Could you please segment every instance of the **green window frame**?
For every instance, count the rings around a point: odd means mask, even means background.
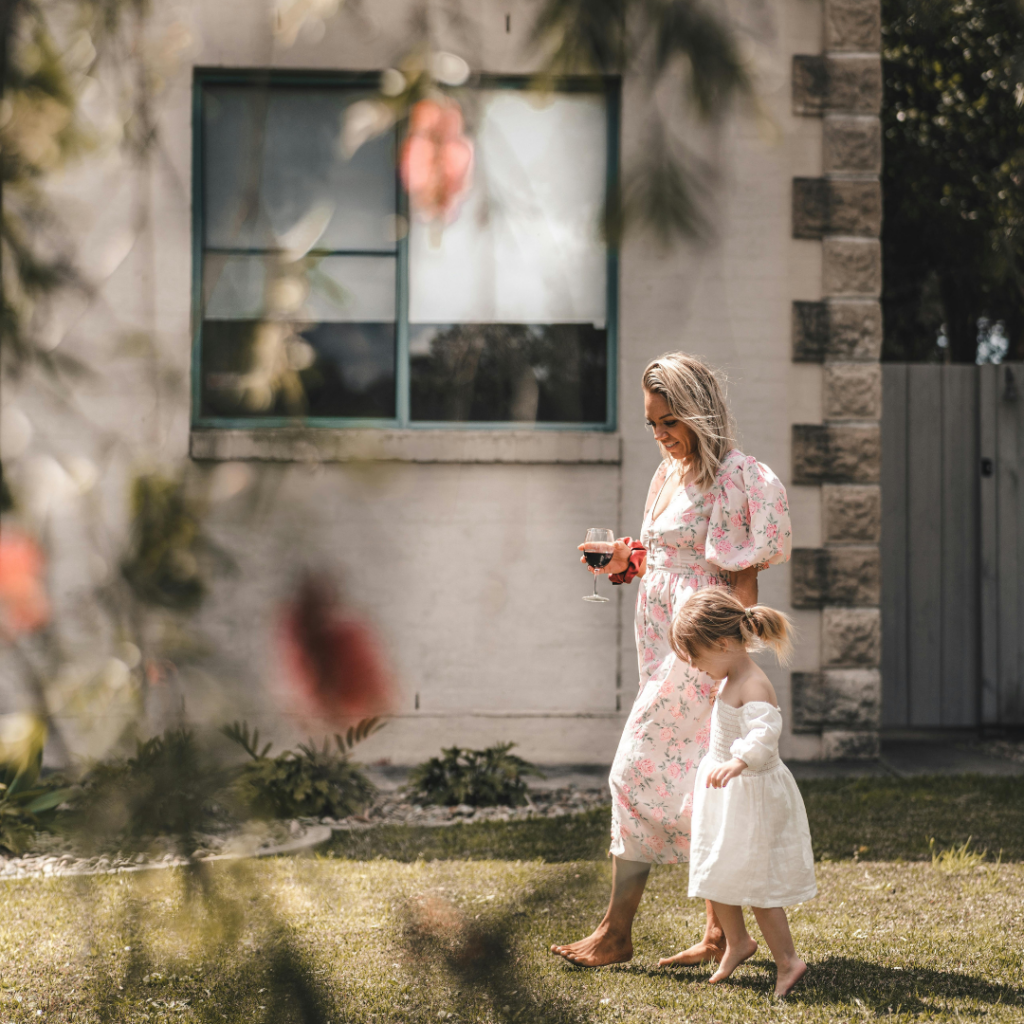
[[[618,322],[618,253],[614,244],[606,244],[606,341],[605,414],[603,422],[440,420],[413,419],[410,412],[409,232],[396,239],[394,253],[348,249],[316,250],[320,256],[359,256],[392,255],[396,261],[395,286],[395,415],[391,417],[344,417],[277,415],[231,417],[202,414],[202,363],[204,251],[205,217],[204,170],[204,98],[206,87],[230,85],[258,88],[307,86],[331,89],[373,91],[379,86],[379,73],[315,72],[195,68],[193,91],[192,224],[192,427],[255,430],[296,426],[339,429],[372,428],[412,430],[565,430],[607,432],[616,430]],[[615,76],[563,78],[554,83],[555,92],[603,94],[607,116],[606,189],[609,197],[617,192],[619,173],[620,80]],[[470,88],[525,90],[532,84],[527,76],[479,75]],[[395,168],[395,216],[409,218],[408,201]],[[400,128],[393,129],[396,149],[402,142]],[[263,252],[239,248],[237,254]]]

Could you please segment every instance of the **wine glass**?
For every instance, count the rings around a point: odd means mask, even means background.
[[[589,528],[586,533],[583,550],[586,563],[593,568],[601,568],[607,565],[612,559],[614,548],[614,534],[612,530],[599,528]],[[609,599],[597,594],[597,574],[594,574],[594,593],[583,596],[584,601],[599,603],[606,603]]]

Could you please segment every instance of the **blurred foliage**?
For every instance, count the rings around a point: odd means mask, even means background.
[[[1010,345],[1005,358],[1024,359],[1024,7],[1016,0],[883,0],[884,95],[884,220],[883,224],[885,339],[884,358],[892,360],[950,359],[955,362],[974,362],[985,325],[1002,324]],[[949,340],[946,354],[936,343],[941,332]]]
[[[201,572],[202,559],[224,569],[232,568],[234,563],[222,549],[212,543],[202,530],[202,511],[198,503],[190,498],[183,478],[171,479],[151,474],[137,477],[133,482],[131,496],[132,534],[128,552],[121,564],[121,572],[137,597],[143,603],[180,611],[191,611],[198,607],[207,592]]]
[[[97,763],[86,771],[77,794],[73,797],[68,827],[87,841],[98,844],[115,839],[131,848],[144,838],[161,835],[175,836],[182,851],[192,850],[191,838],[216,819],[219,810],[217,798],[228,777],[210,750],[199,743],[193,730],[185,727],[174,727],[137,744],[134,756]]]
[[[349,760],[352,748],[379,728],[379,719],[365,719],[349,729],[346,735],[335,734],[333,748],[327,738],[320,749],[311,739],[307,744],[299,744],[296,752],[286,751],[274,757],[269,756],[270,742],[260,749],[258,729],[250,735],[247,723],[235,723],[222,729],[223,734],[243,748],[250,756],[250,760],[241,766],[233,783],[233,795],[245,813],[257,818],[291,818],[306,816],[343,818],[361,812],[373,798],[374,788],[358,765]]]
[[[70,797],[72,790],[60,787],[56,780],[39,779],[43,752],[39,750],[29,764],[0,763],[0,850],[16,855],[27,849],[36,830],[47,828],[52,822],[58,807]]]
[[[525,775],[541,775],[527,761],[509,752],[515,743],[501,743],[483,750],[473,750],[454,747],[443,749],[441,757],[431,758],[411,770],[407,789],[411,798],[426,804],[483,806],[523,806],[528,802]]]

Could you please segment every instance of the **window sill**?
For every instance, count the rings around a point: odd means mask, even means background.
[[[190,435],[190,457],[198,461],[335,462],[378,461],[425,463],[538,464],[619,464],[621,460],[621,439],[617,433],[571,430],[510,430],[434,429],[412,430],[301,428],[207,429],[193,428]]]

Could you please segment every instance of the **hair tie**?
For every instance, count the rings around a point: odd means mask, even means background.
[[[748,622],[753,625],[754,617],[751,608],[745,606],[744,611],[744,616]]]

